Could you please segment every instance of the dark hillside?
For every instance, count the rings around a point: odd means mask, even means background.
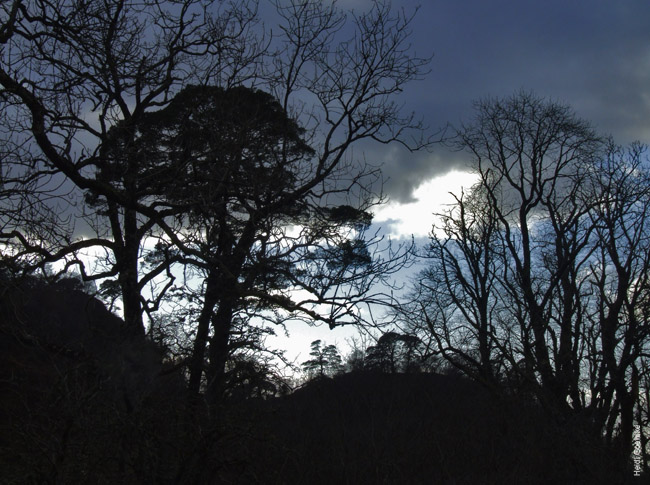
[[[185,435],[176,429],[182,402],[182,382],[175,375],[163,375],[162,354],[142,336],[134,336],[124,331],[123,321],[107,310],[100,301],[67,284],[48,285],[38,280],[28,280],[19,284],[6,282],[0,283],[0,483],[132,483],[157,482],[152,477],[173,473]]]
[[[497,400],[475,384],[458,377],[429,374],[385,374],[359,373],[316,381],[273,403],[265,441],[254,450],[256,478],[261,483],[314,484],[379,484],[453,483],[457,484],[552,483],[620,483],[627,473],[614,470],[607,454],[573,424],[565,423],[561,426],[548,422],[532,405],[525,408],[512,401]]]
[[[432,374],[388,374],[365,372],[316,379],[287,396],[267,399],[232,398],[212,414],[199,402],[189,407],[181,376],[165,372],[159,350],[144,337],[125,334],[122,321],[109,312],[99,301],[77,289],[33,282],[22,287],[5,285],[0,298],[0,483],[285,484],[489,484],[528,483],[615,484],[633,476],[629,470],[618,471],[601,445],[575,422],[552,423],[533,405],[496,397],[465,378]]]

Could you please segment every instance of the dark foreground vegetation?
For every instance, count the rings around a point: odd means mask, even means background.
[[[519,396],[498,395],[456,374],[362,372],[317,377],[288,395],[260,399],[252,388],[228,398],[210,411],[204,402],[189,400],[182,376],[172,365],[162,363],[162,352],[143,337],[126,334],[123,322],[92,297],[81,291],[73,279],[54,286],[32,279],[19,285],[3,283],[0,343],[1,352],[0,451],[2,483],[353,483],[624,483],[633,477],[625,463],[615,461],[599,439],[580,420],[551,421],[533,401]]]
[[[287,397],[268,403],[268,408],[278,415],[268,422],[268,441],[256,443],[254,468],[264,483],[405,483],[466,483],[619,483],[626,474],[612,462],[603,447],[577,423],[554,423],[543,417],[537,408],[515,398],[499,399],[462,377],[431,374],[402,374],[354,373],[342,375],[334,379],[317,380]]]

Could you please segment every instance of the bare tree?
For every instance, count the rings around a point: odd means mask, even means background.
[[[455,207],[446,213],[438,214],[441,226],[434,226],[425,255],[429,262],[428,266],[419,276],[411,301],[403,310],[411,314],[412,321],[431,337],[435,348],[466,373],[473,376],[487,384],[493,384],[499,372],[498,351],[503,335],[498,335],[495,326],[502,308],[496,294],[500,289],[497,270],[504,264],[504,256],[499,245],[498,232],[500,227],[494,211],[486,203],[486,192],[478,184],[469,195],[462,194],[456,198]]]
[[[488,100],[477,104],[477,120],[458,131],[458,147],[470,152],[479,180],[468,195],[457,196],[454,209],[441,216],[441,235],[433,234],[428,268],[422,272],[414,290],[415,297],[402,310],[415,329],[455,366],[467,373],[498,386],[503,378],[516,383],[519,391],[527,390],[556,416],[581,415],[625,458],[631,451],[635,405],[639,411],[639,370],[645,366],[648,307],[648,169],[644,147],[637,144],[626,150],[596,136],[587,123],[576,118],[569,108],[522,93],[504,100]]]
[[[589,282],[593,291],[593,301],[586,319],[591,330],[588,342],[594,371],[590,377],[590,393],[593,397],[589,407],[594,414],[597,425],[605,430],[608,442],[612,442],[615,429],[619,427],[618,440],[619,448],[626,457],[631,451],[635,404],[639,399],[639,369],[647,365],[639,359],[645,359],[649,335],[647,306],[650,293],[650,223],[648,211],[650,207],[650,174],[645,156],[645,146],[634,145],[627,150],[610,144],[606,156],[595,165],[592,180],[594,206],[591,214],[596,237],[595,253],[589,265],[590,275]]]
[[[523,93],[503,101],[491,100],[477,104],[477,117],[475,124],[464,128],[459,134],[459,146],[468,150],[473,156],[489,206],[498,222],[506,259],[501,278],[502,284],[518,310],[516,316],[524,334],[524,359],[535,359],[532,367],[540,379],[541,387],[555,406],[564,406],[569,389],[564,377],[569,352],[573,345],[574,328],[572,298],[570,285],[572,272],[577,271],[588,255],[583,250],[589,240],[589,232],[581,231],[581,221],[586,211],[576,200],[575,191],[580,185],[584,165],[589,163],[598,154],[599,140],[587,124],[574,116],[567,107],[544,101]],[[563,304],[559,313],[553,305],[559,302]],[[562,299],[556,300],[559,291],[565,293]],[[555,348],[558,355],[550,355]],[[553,318],[562,315],[558,321]]]
[[[198,291],[205,307],[201,322],[211,321],[210,380],[216,382],[222,377],[234,313],[258,304],[260,309],[283,309],[282,318],[318,319],[331,324],[360,322],[357,304],[384,300],[386,296],[369,290],[406,262],[406,249],[388,249],[385,257],[376,252],[381,238],[363,236],[371,207],[382,200],[379,169],[352,157],[351,147],[363,140],[403,143],[413,150],[428,145],[421,123],[411,114],[404,114],[394,98],[408,82],[422,78],[429,61],[413,54],[409,42],[411,18],[382,2],[374,2],[367,13],[346,15],[331,4],[315,1],[272,2],[279,28],[264,31],[255,1],[221,2],[194,0],[170,3],[152,0],[73,1],[16,0],[2,5],[2,61],[0,68],[3,106],[22,122],[16,135],[34,141],[34,159],[66,181],[93,235],[88,237],[49,238],[40,254],[43,263],[67,257],[87,279],[115,278],[127,325],[137,332],[144,332],[143,312],[155,312],[174,283],[173,264],[190,264],[204,272],[206,285]],[[183,193],[177,183],[170,197],[175,164],[151,143],[144,143],[147,124],[162,114],[188,85],[262,89],[277,100],[281,109],[302,131],[302,143],[312,151],[310,157],[291,155],[289,139],[265,140],[274,145],[265,152],[296,165],[292,171],[274,172],[275,181],[287,174],[283,192],[259,204],[273,182],[261,169],[250,173],[245,202],[227,203],[222,214],[232,237],[228,244],[200,248],[200,238],[191,238],[189,228],[200,234],[202,224],[187,225],[198,214],[196,200],[182,202],[182,197],[208,193],[194,179],[195,194]],[[87,269],[76,252],[100,246],[106,253],[103,267]],[[200,356],[209,335],[201,323],[195,356]],[[8,227],[4,235],[24,245],[14,227]],[[185,168],[198,153],[188,150],[181,165]],[[150,297],[143,294],[146,285],[157,287]],[[292,206],[300,209],[300,215],[287,216]],[[144,243],[159,240],[153,252]],[[264,272],[267,286],[255,279]],[[273,273],[280,284],[268,284]],[[222,222],[212,217],[212,228]]]

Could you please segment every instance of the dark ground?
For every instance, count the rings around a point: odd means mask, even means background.
[[[523,406],[512,399],[498,399],[467,380],[458,377],[429,374],[376,374],[365,373],[344,375],[334,379],[314,382],[286,397],[252,406],[243,413],[249,421],[256,414],[260,424],[250,429],[249,461],[239,477],[232,476],[235,482],[293,484],[417,484],[444,483],[453,484],[562,483],[607,484],[624,483],[631,472],[617,470],[606,451],[576,423],[549,423],[534,406]]]
[[[496,397],[467,379],[450,375],[357,373],[313,381],[283,398],[230,400],[216,413],[210,413],[202,402],[189,406],[182,377],[161,364],[162,354],[146,339],[122,333],[121,321],[94,299],[76,290],[35,285],[24,291],[6,287],[0,297],[0,484],[95,484],[289,484],[602,484],[635,483],[630,466],[618,463],[579,420],[550,421],[534,404],[519,397]]]

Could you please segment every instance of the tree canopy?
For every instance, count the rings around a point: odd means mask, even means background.
[[[7,163],[15,176],[4,184],[18,196],[4,198],[3,263],[30,271],[55,262],[64,272],[74,267],[86,281],[99,281],[102,296],[121,309],[127,326],[136,334],[165,329],[190,339],[182,345],[193,394],[208,390],[216,397],[220,394],[229,358],[250,340],[245,334],[260,335],[259,322],[281,324],[288,318],[334,325],[363,322],[357,306],[389,302],[392,297],[379,284],[409,261],[410,247],[391,248],[378,236],[366,233],[372,219],[371,208],[382,201],[380,169],[352,156],[352,148],[363,140],[403,143],[413,150],[429,145],[423,126],[412,114],[404,113],[395,99],[405,85],[424,76],[429,60],[415,55],[408,42],[410,17],[382,2],[373,3],[367,12],[350,15],[331,4],[317,1],[271,2],[278,28],[272,31],[261,23],[261,7],[253,0],[228,3],[198,0],[171,2],[118,0],[78,2],[70,0],[53,2],[16,0],[2,5],[2,57],[0,80]],[[18,216],[17,207],[27,200],[32,217]],[[166,314],[176,303],[184,307],[172,318]]]
[[[570,108],[523,92],[505,99],[489,99],[478,103],[476,120],[458,130],[456,141],[471,157],[479,181],[469,192],[458,195],[454,207],[440,215],[439,233],[434,230],[427,250],[428,266],[419,275],[409,302],[403,308],[404,325],[457,368],[493,388],[530,393],[553,415],[563,418],[583,415],[621,456],[630,456],[635,412],[638,420],[648,409],[638,399],[640,370],[650,337],[645,322],[649,292],[648,226],[647,211],[650,206],[650,174],[644,147],[636,144],[624,149],[605,138],[598,137],[588,123],[578,118]]]

